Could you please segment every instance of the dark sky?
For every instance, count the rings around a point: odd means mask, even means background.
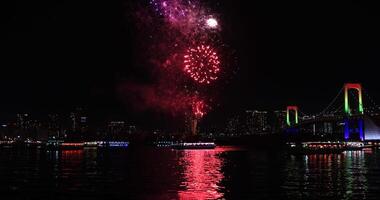
[[[221,22],[225,42],[235,49],[239,70],[222,94],[220,105],[211,112],[209,118],[221,113],[227,114],[247,108],[258,109],[280,109],[289,104],[297,104],[306,112],[315,112],[321,110],[335,95],[345,82],[361,82],[373,98],[380,100],[378,67],[380,66],[380,13],[377,5],[360,1],[272,1],[220,0],[218,5],[214,9],[220,12]],[[77,105],[85,105],[96,115],[100,115],[107,119],[116,116],[134,119],[141,123],[155,121],[150,116],[151,112],[137,113],[123,103],[116,91],[119,83],[131,79],[144,79],[145,74],[136,69],[139,57],[136,27],[131,15],[133,4],[127,1],[71,1],[0,1],[1,14],[0,63],[1,67],[0,84],[1,95],[0,102],[0,112],[3,118],[17,112],[33,112],[37,113],[58,112],[67,112]]]

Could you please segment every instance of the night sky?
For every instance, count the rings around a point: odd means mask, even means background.
[[[213,9],[221,15],[220,23],[224,40],[235,52],[238,70],[226,87],[214,108],[207,117],[209,121],[246,109],[272,110],[282,109],[288,104],[298,104],[303,111],[308,113],[320,111],[331,101],[345,82],[360,82],[375,100],[380,101],[378,68],[380,64],[380,13],[377,5],[355,1],[276,1],[219,0]],[[86,106],[93,117],[105,119],[124,118],[144,126],[154,126],[163,122],[157,119],[166,118],[152,110],[136,111],[131,104],[124,102],[118,91],[120,84],[127,81],[145,81],[150,73],[139,65],[142,58],[139,45],[141,39],[133,15],[134,9],[142,0],[133,2],[123,1],[72,1],[4,1],[0,3],[1,14],[0,61],[1,69],[0,88],[1,86],[0,111],[1,119],[7,119],[19,112],[29,112],[39,114],[54,112],[68,112],[77,106]]]

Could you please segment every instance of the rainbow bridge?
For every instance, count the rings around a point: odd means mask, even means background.
[[[312,114],[307,114],[301,110],[299,106],[295,105],[288,105],[286,111],[286,122],[287,126],[284,131],[288,138],[308,140],[343,141],[380,141],[380,108],[364,89],[360,83],[346,83],[343,86],[335,97],[321,112]],[[363,100],[366,100],[366,106],[364,106]]]

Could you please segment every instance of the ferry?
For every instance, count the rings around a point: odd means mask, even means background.
[[[127,141],[102,141],[98,142],[98,143],[97,147],[103,149],[118,149],[127,148],[129,146],[129,142]]]
[[[361,150],[365,147],[363,142],[305,142],[298,144],[292,143],[288,143],[288,148],[290,153],[295,154],[339,154],[344,152],[345,151]]]
[[[64,141],[63,140],[52,138],[54,139],[49,139],[46,143],[46,145],[45,145],[47,149],[50,149],[55,150],[59,148],[60,146]]]
[[[171,146],[174,149],[214,149],[216,146],[217,145],[213,142],[183,142],[179,143],[176,143]]]
[[[62,142],[64,143],[60,143],[59,148],[62,149],[83,149],[84,145],[84,143],[82,142]]]
[[[0,141],[0,147],[7,148],[12,148],[14,146],[15,142],[16,141],[10,140],[3,140],[5,141]]]
[[[156,143],[155,141],[153,145],[156,147],[165,148],[171,148],[175,143],[172,141],[157,141]]]
[[[97,148],[105,145],[105,142],[103,141],[91,141],[87,142],[84,142],[84,147],[89,148]]]
[[[108,141],[107,144],[108,147],[113,148],[127,148],[129,146],[129,142],[125,141]]]
[[[24,141],[25,146],[30,148],[31,147],[40,149],[43,148],[44,144],[42,141],[34,140],[32,140],[28,139]]]

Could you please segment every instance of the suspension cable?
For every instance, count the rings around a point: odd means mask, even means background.
[[[343,90],[343,86],[339,91],[338,93],[334,98],[325,109],[324,109],[319,113],[315,116],[319,116],[325,113],[335,102],[338,98],[342,92]]]

